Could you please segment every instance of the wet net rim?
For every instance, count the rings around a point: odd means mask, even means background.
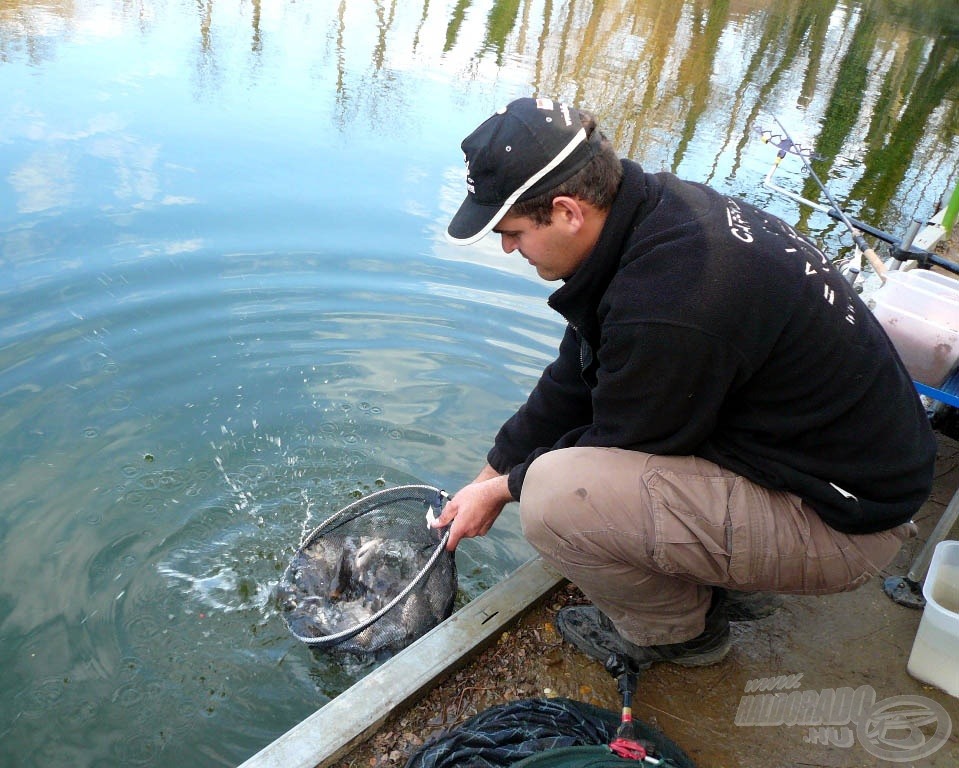
[[[349,639],[368,628],[390,611],[412,591],[429,573],[444,550],[451,531],[447,526],[428,561],[404,589],[399,593],[386,605],[370,617],[356,626],[330,635],[307,637],[299,634],[288,624],[291,633],[299,640],[310,646],[324,646],[337,644]],[[298,547],[296,555],[312,543],[340,518],[355,510],[359,506],[371,506],[371,510],[376,507],[371,503],[381,496],[395,496],[397,492],[420,492],[407,498],[420,499],[428,492],[438,497],[441,506],[449,499],[448,494],[444,491],[429,485],[413,484],[382,489],[349,504],[332,515],[311,531]]]

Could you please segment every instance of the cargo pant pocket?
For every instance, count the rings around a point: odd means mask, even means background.
[[[647,547],[653,563],[662,573],[705,584],[797,594],[826,594],[854,589],[881,571],[895,556],[903,542],[915,529],[911,524],[874,534],[852,535],[839,532],[826,525],[813,509],[792,493],[768,490],[732,473],[703,476],[656,468],[643,475],[649,495],[654,534]]]
[[[650,555],[657,568],[664,573],[688,578],[699,583],[719,585],[746,585],[755,579],[765,545],[762,529],[751,520],[748,511],[753,500],[752,483],[732,473],[709,476],[679,473],[658,467],[645,474],[644,481],[649,493],[654,532]]]

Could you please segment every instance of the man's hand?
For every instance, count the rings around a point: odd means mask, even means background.
[[[513,500],[508,488],[507,475],[499,475],[487,466],[473,482],[462,489],[446,504],[441,515],[437,519],[433,526],[439,528],[451,523],[450,534],[446,547],[447,551],[453,551],[461,539],[485,535],[490,529],[506,504]]]

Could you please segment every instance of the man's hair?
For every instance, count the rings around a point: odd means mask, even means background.
[[[583,124],[589,140],[593,138],[593,131],[599,131],[600,151],[583,168],[558,186],[530,199],[517,202],[510,208],[509,215],[531,218],[537,226],[545,226],[551,223],[553,199],[559,196],[567,196],[582,200],[602,211],[609,211],[619,188],[623,173],[621,161],[612,144],[600,130],[595,117],[590,113],[580,110]]]

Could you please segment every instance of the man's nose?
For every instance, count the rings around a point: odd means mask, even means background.
[[[509,254],[516,250],[516,244],[514,238],[505,234],[501,234],[501,244],[503,251],[507,254]]]

